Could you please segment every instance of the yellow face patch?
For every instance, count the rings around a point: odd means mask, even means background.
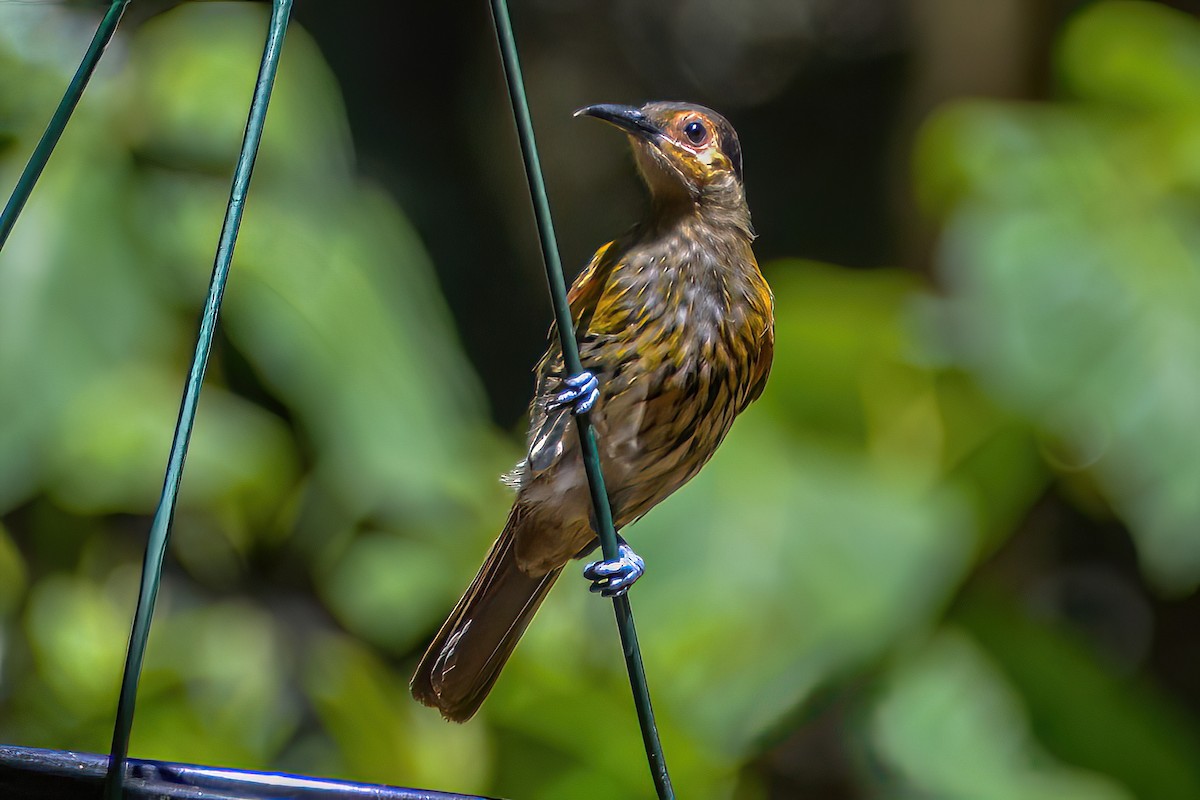
[[[674,114],[664,126],[665,137],[671,146],[668,151],[679,168],[697,180],[709,179],[716,171],[730,169],[730,164],[721,151],[717,125],[703,114],[693,111]]]

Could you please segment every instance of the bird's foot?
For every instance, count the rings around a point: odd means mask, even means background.
[[[595,376],[589,371],[584,371],[578,374],[564,379],[564,383],[568,388],[552,398],[548,405],[552,410],[570,405],[574,414],[578,415],[587,413],[592,409],[599,398],[598,382]]]
[[[606,597],[612,597],[624,594],[645,573],[645,562],[628,544],[620,539],[618,559],[610,561],[601,560],[590,563],[583,570],[584,577],[593,582],[589,590],[595,593],[599,593]]]

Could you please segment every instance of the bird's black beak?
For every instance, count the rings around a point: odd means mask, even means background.
[[[613,104],[597,104],[575,110],[574,116],[591,116],[610,123],[632,135],[648,140],[652,140],[663,135],[663,130],[652,122],[640,109],[632,106]]]

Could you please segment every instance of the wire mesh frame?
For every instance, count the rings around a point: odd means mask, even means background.
[[[345,791],[358,785],[271,774],[129,760],[127,756],[138,685],[183,470],[205,372],[286,31],[291,14],[292,0],[272,0],[271,20],[216,253],[215,262],[169,454],[164,483],[147,542],[139,593],[121,685],[110,757],[0,745],[0,783],[15,774],[66,777],[69,797],[71,776],[79,780],[102,771],[105,800],[123,800],[127,782],[132,797],[237,797],[224,790],[257,786],[287,786],[287,797],[358,797]],[[492,0],[492,12],[519,135],[565,362],[574,374],[581,370],[564,280],[506,1]],[[116,29],[129,0],[112,0],[82,61],[0,216],[0,245],[2,249]],[[647,756],[657,794],[663,800],[674,797],[654,718],[629,600],[623,595],[612,598]],[[593,431],[586,413],[576,420],[604,558],[618,558],[616,538]],[[160,780],[162,775],[217,781],[216,794],[206,794],[194,783],[180,795]],[[376,798],[454,798],[460,795],[363,786]]]

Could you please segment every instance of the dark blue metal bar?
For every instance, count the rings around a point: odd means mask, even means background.
[[[360,800],[489,800],[482,797],[283,774],[218,768],[169,762],[129,759],[124,790],[130,800]],[[7,800],[76,800],[99,797],[109,760],[105,755],[0,745],[0,796]]]

